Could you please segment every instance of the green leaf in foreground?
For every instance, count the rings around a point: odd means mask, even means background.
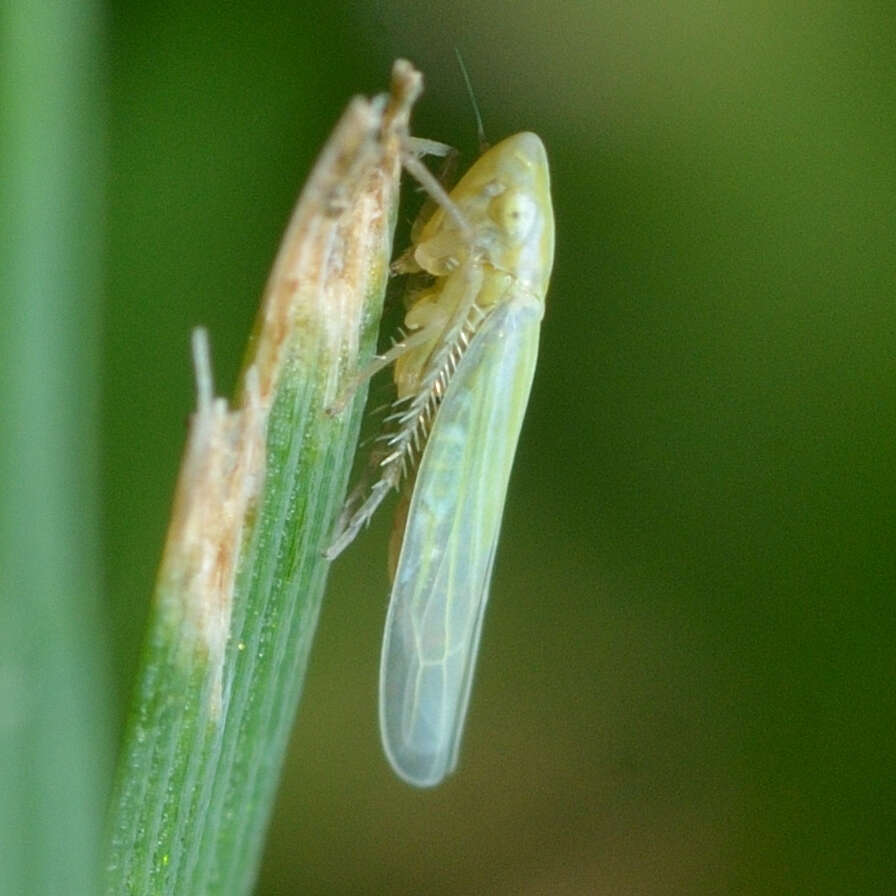
[[[104,137],[101,10],[95,2],[41,3],[6,1],[0,17],[0,484],[0,894],[93,896],[97,893],[103,810],[108,791],[113,735],[104,640],[99,525],[99,339],[102,284]]]

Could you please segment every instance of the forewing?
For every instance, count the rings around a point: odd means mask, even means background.
[[[471,342],[451,380],[435,420],[417,474],[387,616],[380,672],[380,720],[384,749],[397,774],[417,786],[435,785],[454,767],[465,716],[508,482],[534,371],[543,304],[524,293],[493,310]]]

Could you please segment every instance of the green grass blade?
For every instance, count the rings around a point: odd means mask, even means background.
[[[97,406],[103,133],[98,10],[93,2],[36,3],[11,1],[3,3],[0,40],[0,382],[3,397],[0,423],[0,889],[3,894],[92,896],[97,892],[102,823],[111,759],[111,726],[107,711],[108,687],[99,619],[100,580],[98,547]]]
[[[419,76],[406,64],[397,63],[390,102],[353,100],[323,152],[299,201],[270,277],[233,410],[212,396],[210,367],[200,338],[196,344],[199,401],[184,458],[131,719],[121,759],[110,821],[107,893],[192,894],[247,892],[254,879],[281,765],[300,694],[327,571],[323,553],[344,495],[356,443],[365,389],[360,390],[345,413],[334,415],[326,411],[373,349],[388,271],[400,171],[398,137],[420,88]]]

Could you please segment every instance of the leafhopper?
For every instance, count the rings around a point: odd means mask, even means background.
[[[405,485],[405,498],[393,538],[392,585],[380,666],[379,714],[383,748],[396,774],[419,787],[436,786],[455,767],[467,709],[509,477],[534,374],[540,329],[554,253],[554,225],[546,151],[538,136],[525,131],[505,139],[482,154],[448,195],[414,153],[407,152],[406,165],[437,203],[435,212],[412,236],[412,245],[397,265],[402,272],[423,274],[428,284],[412,297],[405,317],[403,337],[364,374],[393,362],[398,400],[376,482],[361,505],[348,515],[327,555],[334,558],[355,536],[390,490]]]

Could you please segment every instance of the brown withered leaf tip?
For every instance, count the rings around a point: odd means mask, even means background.
[[[162,608],[176,613],[181,644],[191,657],[198,651],[210,667],[209,698],[212,716],[221,714],[223,672],[240,550],[264,481],[266,423],[281,376],[293,359],[320,377],[324,405],[335,397],[341,372],[355,366],[366,303],[372,291],[385,279],[391,246],[391,217],[399,186],[402,141],[406,138],[410,111],[422,88],[421,75],[402,59],[394,64],[389,97],[352,99],[315,165],[293,213],[267,283],[233,409],[224,398],[215,398],[208,341],[204,330],[194,332],[193,349],[198,398],[197,409],[192,418],[159,576],[158,599]]]

